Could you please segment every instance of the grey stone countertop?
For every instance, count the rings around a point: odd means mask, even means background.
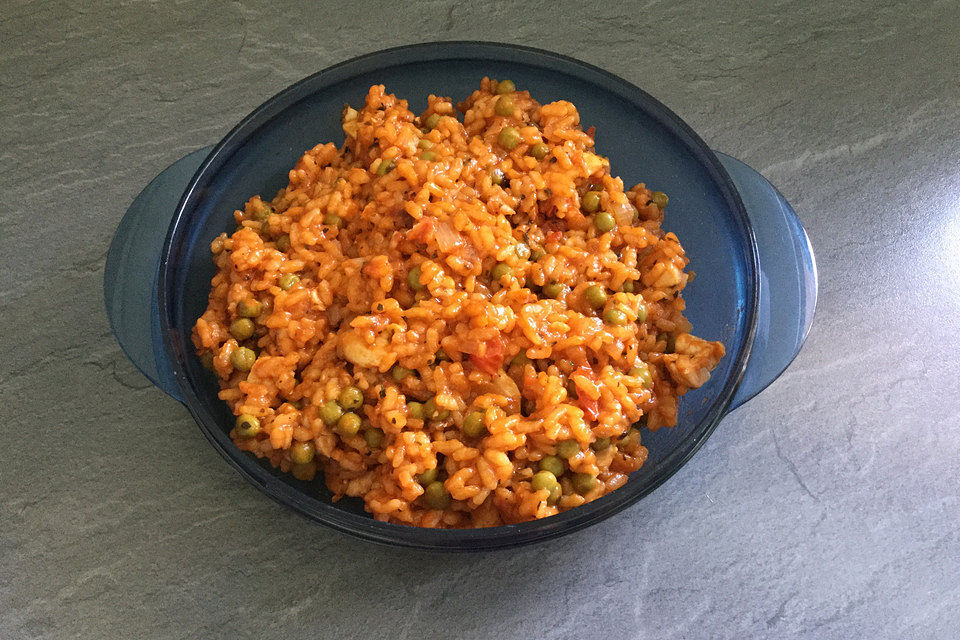
[[[42,2],[7,0],[0,5],[0,221],[0,479],[0,638],[770,638],[956,638],[960,624],[960,13],[956,0],[841,3],[802,1],[581,3],[533,1],[506,5],[439,0],[411,3],[144,2]],[[704,448],[662,488],[611,519],[563,538],[515,550],[466,555],[434,554],[375,546],[315,525],[274,503],[242,480],[207,443],[184,407],[152,386],[123,356],[105,321],[101,281],[108,242],[128,204],[153,176],[178,157],[217,140],[264,99],[308,74],[361,53],[433,39],[501,40],[546,48],[596,64],[645,88],[684,118],[713,147],[742,159],[768,176],[795,206],[811,237],[820,265],[820,296],[816,322],[798,359],[770,388],[726,418]]]

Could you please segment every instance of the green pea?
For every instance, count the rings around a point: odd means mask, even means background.
[[[476,438],[486,431],[486,427],[484,423],[484,413],[481,411],[472,411],[465,416],[463,421],[462,428],[463,432],[469,437]]]
[[[363,434],[364,439],[369,448],[374,449],[380,447],[384,439],[384,433],[379,429],[372,428],[364,431]]]
[[[595,191],[589,191],[582,197],[581,204],[583,210],[589,213],[594,213],[599,209],[600,203],[600,194]]]
[[[280,277],[278,281],[278,284],[282,290],[286,291],[290,289],[298,283],[300,279],[297,275],[288,273]]]
[[[553,473],[544,470],[536,473],[531,480],[531,486],[536,491],[540,491],[545,489],[549,491],[548,503],[553,504],[559,499],[562,489],[556,477]]]
[[[513,357],[511,361],[511,365],[516,365],[523,366],[530,362],[529,358],[526,354],[525,350],[521,350]]]
[[[256,220],[263,221],[267,219],[273,212],[272,208],[268,205],[264,205],[254,213],[254,217]]]
[[[537,262],[547,254],[544,250],[538,248],[533,250],[532,251],[530,257],[530,261]]]
[[[423,406],[423,414],[425,419],[445,420],[449,416],[449,410],[438,410],[436,403],[434,398],[431,398],[425,402]]]
[[[531,251],[529,245],[521,242],[517,244],[515,248],[515,252],[519,258],[524,259],[528,259],[531,255]]]
[[[664,209],[667,205],[669,200],[668,195],[660,191],[656,191],[651,194],[652,199],[659,209]]]
[[[575,473],[572,477],[572,483],[576,491],[582,495],[590,493],[597,485],[597,480],[595,476],[584,473]]]
[[[343,411],[339,404],[334,401],[327,401],[320,406],[319,413],[321,418],[326,425],[331,426],[335,425],[339,420],[343,414]]]
[[[628,320],[627,314],[622,310],[615,307],[611,307],[604,312],[604,320],[609,324],[616,326],[621,326],[627,324]]]
[[[494,110],[497,115],[505,117],[508,117],[513,115],[515,108],[515,104],[511,96],[503,95],[497,99]]]
[[[423,289],[424,285],[420,283],[421,271],[420,266],[415,266],[409,271],[407,279],[408,284],[412,290],[419,291]]]
[[[545,296],[552,299],[556,299],[560,298],[564,291],[564,285],[560,283],[551,283],[543,286],[542,291]]]
[[[450,410],[440,409],[434,406],[434,416],[436,420],[446,420],[450,415]]]
[[[424,416],[424,408],[422,403],[412,401],[407,403],[408,414],[408,418],[422,420]]]
[[[422,473],[417,476],[418,483],[425,487],[430,484],[436,481],[438,477],[439,471],[437,467],[435,467],[426,470]]]
[[[560,477],[564,471],[564,466],[562,461],[558,456],[548,455],[541,459],[539,463],[539,467],[541,470],[550,472],[556,477]]]
[[[230,324],[229,331],[230,333],[236,340],[241,341],[245,340],[253,336],[255,329],[255,324],[250,318],[237,318]]]
[[[618,448],[628,448],[638,446],[641,442],[641,435],[638,429],[631,427],[621,438],[618,444]]]
[[[493,267],[491,274],[494,281],[500,281],[503,277],[508,276],[512,274],[512,270],[510,266],[505,263],[499,263]]]
[[[357,414],[350,412],[343,414],[337,422],[337,431],[344,436],[352,436],[357,434],[361,426],[362,420]]]
[[[418,142],[418,146],[420,149],[427,150],[431,149],[433,146],[433,142],[425,138],[421,138]]]
[[[570,439],[559,442],[556,448],[557,455],[562,458],[569,459],[577,455],[581,451],[579,443],[573,439]]]
[[[608,296],[600,286],[592,285],[585,290],[584,294],[585,298],[589,305],[595,309],[602,309],[606,304]]]
[[[493,168],[490,172],[491,181],[496,185],[503,186],[507,182],[505,175],[501,169],[497,168]]]
[[[238,436],[245,438],[250,438],[260,433],[261,429],[260,421],[254,416],[250,414],[242,414],[236,418],[236,431]]]
[[[627,293],[635,293],[635,285],[633,281],[625,281],[621,287],[621,291]]]
[[[521,140],[519,132],[515,127],[507,126],[502,129],[498,135],[498,142],[500,146],[509,151],[515,149],[520,144]]]
[[[531,486],[536,492],[544,489],[548,489],[551,485],[557,481],[556,475],[549,471],[541,470],[533,475],[531,479]]]
[[[421,159],[428,162],[432,162],[437,159],[437,155],[434,151],[430,150],[425,150],[421,155]]]
[[[342,408],[348,411],[359,408],[363,403],[363,394],[361,390],[354,386],[348,386],[339,393],[338,402]]]
[[[542,160],[549,153],[549,149],[548,145],[542,142],[538,142],[530,147],[529,154],[538,160]]]
[[[200,362],[204,368],[210,371],[214,371],[214,359],[215,357],[213,353],[208,351],[203,353],[200,357]]]
[[[412,371],[397,364],[392,368],[391,373],[393,379],[398,383],[402,381],[405,377],[409,375]]]
[[[590,444],[591,448],[595,451],[601,451],[605,450],[610,447],[611,443],[611,438],[606,437],[596,439]]]
[[[291,243],[289,235],[285,234],[279,237],[276,241],[276,248],[282,252],[286,252],[290,247]]]
[[[435,355],[435,361],[438,362],[447,361],[451,361],[451,359],[447,353],[443,349],[439,349]]]
[[[242,371],[249,371],[256,361],[257,357],[254,351],[246,347],[239,347],[232,352],[230,357],[231,362],[235,369]]]
[[[517,91],[515,86],[514,81],[507,79],[501,81],[497,84],[496,93],[500,95]]]
[[[648,366],[644,365],[642,366],[638,365],[631,368],[629,372],[628,372],[630,376],[640,378],[643,386],[649,388],[652,383],[652,375]]]
[[[387,160],[382,159],[376,171],[377,175],[383,176],[394,168],[394,162],[391,160],[387,161]]]
[[[616,226],[616,222],[613,216],[608,212],[599,212],[594,219],[594,225],[600,232],[605,233],[613,230]]]
[[[438,481],[434,481],[426,486],[423,495],[425,504],[431,509],[443,510],[449,507],[451,500],[450,496],[442,482]]]
[[[434,129],[439,123],[441,117],[438,113],[434,113],[427,117],[426,121],[424,123],[427,129]]]
[[[290,455],[291,461],[295,464],[306,464],[313,460],[315,453],[315,447],[312,441],[294,443],[290,449]]]
[[[343,226],[343,222],[342,218],[338,215],[334,213],[327,213],[324,218],[324,224],[330,226],[339,228]]]
[[[637,312],[637,322],[641,324],[645,322],[648,316],[648,312],[645,305],[639,305]]]
[[[242,317],[252,318],[259,316],[262,310],[262,304],[255,300],[243,300],[237,304],[236,310],[238,315]]]

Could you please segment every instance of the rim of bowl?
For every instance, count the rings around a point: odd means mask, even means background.
[[[172,219],[161,251],[157,292],[163,343],[187,408],[212,446],[248,481],[272,499],[311,520],[358,538],[388,545],[439,551],[479,551],[514,547],[566,535],[606,519],[636,503],[671,478],[701,447],[721,422],[745,372],[754,341],[759,304],[759,258],[754,233],[738,191],[712,150],[679,116],[648,93],[619,76],[583,61],[547,50],[505,43],[478,41],[438,41],[389,48],[351,58],[310,75],[270,97],[236,125],[217,143],[194,175],[183,194]],[[316,83],[334,84],[371,69],[364,68],[377,60],[386,68],[417,62],[434,62],[442,60],[485,60],[525,65],[572,76],[610,92],[615,88],[622,97],[638,107],[684,142],[718,185],[747,238],[748,291],[752,297],[739,321],[748,323],[741,350],[722,389],[699,424],[680,446],[659,463],[657,470],[631,491],[629,484],[587,504],[550,517],[517,524],[475,529],[431,529],[388,523],[345,511],[288,485],[235,446],[210,413],[204,409],[183,365],[186,356],[173,339],[169,315],[171,310],[166,292],[172,276],[169,258],[179,231],[189,222],[188,212],[199,195],[198,185],[211,169],[215,170],[261,126],[307,96],[323,88]]]

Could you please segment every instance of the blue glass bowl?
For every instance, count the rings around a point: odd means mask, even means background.
[[[699,448],[725,415],[770,384],[794,358],[811,325],[817,292],[816,264],[808,239],[789,203],[759,174],[733,158],[711,151],[689,126],[658,101],[632,84],[590,65],[541,50],[492,43],[446,42],[397,48],[363,56],[322,71],[282,91],[253,112],[214,147],[197,150],[165,170],[138,196],[121,222],[108,253],[104,285],[107,310],[113,332],[127,355],[152,382],[187,406],[208,440],[245,478],[270,497],[316,521],[365,539],[411,547],[452,550],[503,548],[554,537],[594,524],[634,503],[673,475]],[[369,85],[383,83],[389,91],[410,100],[413,111],[424,109],[428,93],[463,99],[487,76],[512,79],[542,103],[563,98],[578,106],[584,126],[596,125],[596,146],[628,186],[640,181],[671,196],[664,227],[678,234],[698,277],[684,290],[688,315],[698,336],[722,340],[728,352],[706,385],[683,396],[678,426],[642,434],[650,458],[622,489],[579,508],[538,521],[486,529],[430,530],[378,522],[364,512],[359,500],[345,499],[333,504],[321,479],[303,483],[236,449],[227,436],[234,418],[217,396],[217,381],[199,365],[190,340],[191,327],[205,308],[213,267],[208,246],[215,235],[233,228],[232,211],[254,194],[277,192],[302,152],[319,142],[343,140],[338,118],[343,103],[361,104]]]

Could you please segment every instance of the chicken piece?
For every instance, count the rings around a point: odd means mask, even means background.
[[[710,377],[710,373],[716,366],[725,353],[725,349],[722,343],[707,341],[683,332],[676,336],[674,354],[667,354],[663,356],[663,362],[674,381],[690,388],[697,388],[703,385]]]
[[[589,152],[583,152],[583,160],[584,166],[588,175],[593,175],[599,173],[608,167],[609,163],[608,159]]]
[[[345,105],[341,113],[341,125],[344,132],[348,137],[355,138],[359,129],[358,112],[348,105]]]
[[[675,260],[668,259],[657,262],[642,278],[643,282],[649,286],[659,288],[668,288],[677,286],[683,284],[685,276],[682,270],[682,266],[677,264]]]
[[[380,333],[372,345],[365,341],[358,331],[352,329],[340,335],[340,349],[344,358],[357,366],[376,368],[382,371],[392,365],[396,357],[387,350],[388,335]]]

